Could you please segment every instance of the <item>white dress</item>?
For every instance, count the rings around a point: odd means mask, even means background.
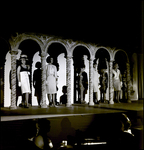
[[[28,69],[27,68],[23,68],[21,65],[20,74],[20,78],[21,86],[21,90],[22,94],[25,93],[31,93],[30,84],[30,76],[29,78],[30,73]]]
[[[113,75],[114,73],[113,79],[114,91],[120,91],[121,89],[121,84],[119,76],[120,74],[120,70],[118,68],[116,72],[113,68]]]
[[[54,94],[58,91],[56,89],[57,83],[57,71],[56,66],[52,65],[53,64],[48,64],[46,67],[46,86],[47,94]]]
[[[93,92],[98,92],[99,88],[98,90],[99,79],[100,75],[99,75],[97,70],[95,69],[93,69]]]

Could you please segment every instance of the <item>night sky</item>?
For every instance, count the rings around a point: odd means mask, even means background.
[[[40,4],[39,7],[35,7],[33,4],[29,5],[22,5],[17,8],[12,8],[9,12],[9,14],[6,13],[6,11],[2,14],[2,18],[1,25],[2,25],[0,33],[1,33],[1,37],[8,39],[11,35],[15,35],[15,31],[21,33],[26,32],[43,33],[45,34],[59,36],[65,38],[69,38],[74,40],[78,40],[86,42],[98,44],[100,45],[114,47],[123,49],[128,52],[135,52],[142,53],[142,12],[143,10],[142,5],[142,1],[117,2],[110,3],[103,1],[100,3],[88,3],[82,4],[72,3],[68,3],[64,5],[55,3],[52,8],[50,5]]]

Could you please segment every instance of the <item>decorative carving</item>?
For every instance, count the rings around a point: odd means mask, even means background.
[[[46,65],[45,67],[46,54],[47,53],[43,52],[41,54],[41,72],[42,70],[41,77],[41,82],[42,80],[41,85],[42,83],[41,87],[42,85],[41,90],[41,99],[42,97],[41,102],[41,108],[46,108],[47,107],[46,102],[46,87],[45,83],[46,79]]]
[[[67,102],[66,106],[68,107],[71,106],[71,60],[72,58],[68,56],[66,60],[66,75],[67,79],[66,77],[67,89]]]
[[[64,41],[67,43],[67,44],[70,50],[77,42],[75,42],[70,39]]]
[[[10,109],[16,109],[17,108],[16,105],[16,56],[17,52],[18,51],[15,50],[11,51],[11,104]]]
[[[89,104],[90,106],[94,105],[93,98],[93,59],[90,59],[89,62]]]
[[[113,65],[113,61],[110,61],[109,64],[109,104],[114,104],[113,97],[114,92],[113,85],[112,73]]]
[[[127,102],[130,103],[131,103],[130,96],[130,90],[131,86],[130,75],[130,65],[127,61],[126,65],[127,69],[126,67],[127,71]]]

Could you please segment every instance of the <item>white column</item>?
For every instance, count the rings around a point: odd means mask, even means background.
[[[12,50],[11,53],[11,104],[10,109],[17,109],[16,104],[16,60],[17,50]]]
[[[42,83],[41,88],[41,108],[47,108],[46,101],[46,66],[45,61],[46,63],[45,59],[46,61],[46,54],[47,56],[46,52],[41,52],[41,82],[42,80],[41,85]]]
[[[67,56],[66,63],[66,77],[67,91],[67,102],[66,106],[68,107],[71,106],[71,63],[72,57],[71,56]]]
[[[90,59],[89,62],[89,105],[92,106],[94,105],[93,98],[93,59]]]
[[[113,97],[114,93],[113,84],[112,74],[113,75],[112,71],[113,67],[113,61],[110,61],[109,64],[109,104],[114,104]]]

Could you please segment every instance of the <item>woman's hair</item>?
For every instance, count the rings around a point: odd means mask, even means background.
[[[50,63],[50,59],[54,57],[48,56],[46,60],[47,63]]]

